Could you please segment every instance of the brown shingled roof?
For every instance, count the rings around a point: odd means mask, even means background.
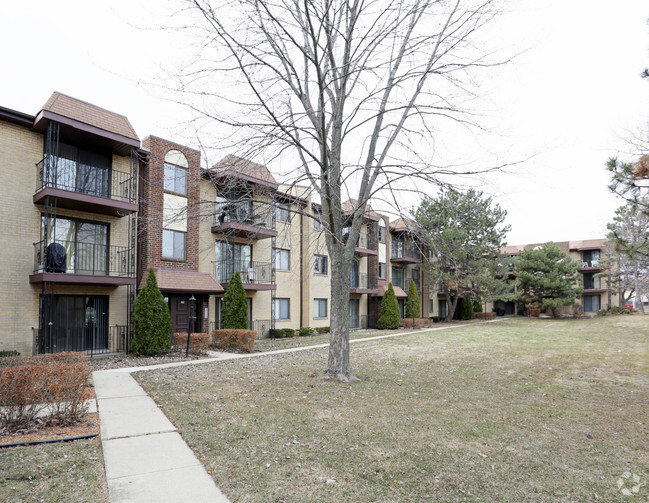
[[[213,166],[210,171],[214,174],[219,175],[229,175],[233,176],[242,175],[246,178],[260,181],[274,185],[276,189],[278,184],[266,166],[245,159],[231,154],[229,154]]]
[[[128,120],[125,116],[106,110],[97,106],[57,92],[54,92],[42,108],[42,110],[51,112],[98,128],[113,133],[135,140],[139,142],[139,138]]]
[[[409,219],[403,218],[399,218],[390,224],[390,230],[397,232],[401,232],[406,231],[413,232],[417,231],[417,224],[413,221]]]
[[[190,270],[165,269],[161,268],[152,268],[156,277],[158,286],[161,291],[168,291],[200,293],[220,293],[225,291],[212,275]],[[146,282],[146,278],[143,278],[140,284],[140,289],[143,288]]]
[[[393,289],[396,297],[399,298],[407,298],[407,295],[405,291],[401,288],[393,285]],[[379,285],[378,288],[378,297],[383,297],[387,291],[389,287],[386,285]]]

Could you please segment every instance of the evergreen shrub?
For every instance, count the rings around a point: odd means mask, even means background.
[[[237,270],[233,275],[229,282],[228,287],[224,295],[222,304],[221,327],[225,329],[239,329],[246,330],[248,327],[248,305],[245,292],[239,272]]]
[[[148,356],[168,351],[171,347],[172,326],[170,312],[162,294],[158,288],[154,271],[150,269],[145,286],[138,294],[134,303],[134,333],[131,346],[133,353],[137,356],[143,355]]]
[[[399,328],[400,316],[398,302],[393,289],[392,283],[390,283],[381,303],[379,318],[377,322],[377,329],[395,329]]]

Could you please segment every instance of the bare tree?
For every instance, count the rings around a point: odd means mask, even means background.
[[[264,151],[289,162],[293,183],[307,182],[319,196],[331,269],[339,273],[331,275],[331,338],[326,376],[343,381],[354,380],[350,365],[348,305],[350,282],[349,273],[368,200],[375,196],[394,203],[393,189],[418,190],[417,179],[434,184],[449,184],[448,176],[478,173],[493,169],[458,169],[436,166],[432,161],[438,130],[452,124],[460,128],[478,126],[478,121],[470,102],[477,97],[476,72],[505,62],[486,52],[480,34],[500,12],[496,0],[221,0],[186,0],[178,19],[187,20],[185,28],[199,35],[199,48],[194,60],[178,71],[178,81],[172,86],[183,93],[179,100],[189,104],[200,117],[227,126],[229,145],[238,145],[238,152]],[[351,213],[342,210],[342,203],[349,198],[358,202]],[[349,228],[348,240],[343,238],[343,228]]]

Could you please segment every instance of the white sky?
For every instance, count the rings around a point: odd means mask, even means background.
[[[512,53],[528,49],[490,85],[490,98],[495,106],[491,123],[499,133],[496,148],[510,152],[512,161],[535,155],[505,175],[490,177],[484,187],[508,212],[509,244],[604,237],[606,226],[620,202],[607,192],[608,175],[604,165],[608,158],[616,155],[631,160],[624,138],[649,122],[649,81],[638,77],[643,68],[649,65],[649,3],[645,0],[621,0],[613,3],[600,0],[527,0],[493,31],[505,47],[512,47]],[[179,122],[186,118],[185,110],[150,96],[139,82],[155,82],[161,75],[158,65],[168,66],[187,42],[176,33],[138,29],[164,21],[163,1],[111,0],[105,3],[85,0],[37,1],[5,2],[0,19],[1,68],[0,105],[34,115],[55,90],[127,116],[141,138],[151,134],[178,141]]]

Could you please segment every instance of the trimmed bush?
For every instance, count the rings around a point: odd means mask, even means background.
[[[248,352],[252,352],[254,349],[255,341],[257,337],[257,333],[251,330],[235,329],[219,329],[212,331],[212,346],[222,349],[233,350],[238,350]]]
[[[399,328],[400,316],[398,302],[395,295],[392,283],[389,283],[388,288],[382,300],[380,310],[379,318],[377,322],[377,329],[395,329]]]
[[[43,355],[32,357],[11,357],[0,370],[0,426],[13,430],[25,427],[34,421],[39,413],[46,410],[50,413],[43,419],[39,418],[46,424],[75,424],[86,414],[91,393],[87,383],[91,371],[84,353],[59,353],[54,355]]]
[[[248,327],[248,305],[245,292],[239,272],[238,271],[233,274],[228,285],[228,287],[224,295],[222,304],[221,325],[222,329],[237,329],[246,330]]]
[[[481,297],[477,294],[475,298],[473,301],[473,307],[474,313],[481,312],[482,312],[483,307],[483,303]]]
[[[137,356],[142,355],[149,356],[168,351],[171,347],[171,336],[173,331],[169,309],[158,287],[154,271],[150,269],[147,278],[145,287],[138,294],[134,303],[134,334],[131,346],[133,353]]]
[[[405,318],[413,318],[413,300],[414,302],[414,317],[419,319],[420,315],[420,298],[417,291],[414,281],[411,279],[408,291],[408,296],[406,300],[405,313]]]
[[[190,352],[195,353],[206,350],[212,342],[211,335],[207,333],[192,333],[190,339]],[[173,333],[172,338],[172,345],[177,348],[182,349],[186,349],[187,343],[187,332],[182,333]]]
[[[460,319],[464,321],[473,319],[474,312],[472,299],[468,296],[464,296],[461,300]]]
[[[18,356],[21,354],[17,351],[13,350],[2,350],[4,351],[0,351],[0,358],[9,357]]]
[[[629,308],[617,306],[612,306],[610,312],[615,315],[626,314],[631,314],[631,310]]]
[[[298,335],[301,336],[308,336],[312,334],[313,334],[313,329],[309,327],[301,327],[298,331]]]
[[[285,328],[281,329],[273,329],[269,330],[269,336],[275,338],[284,338],[291,337],[295,336],[295,330],[290,328]]]
[[[330,327],[328,326],[326,327],[318,327],[315,329],[318,334],[330,333]]]

